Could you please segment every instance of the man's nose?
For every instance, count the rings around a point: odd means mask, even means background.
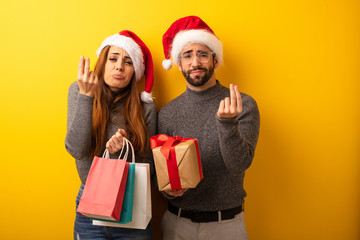
[[[201,65],[201,63],[198,58],[197,55],[194,55],[194,56],[191,62],[191,66],[197,66]]]

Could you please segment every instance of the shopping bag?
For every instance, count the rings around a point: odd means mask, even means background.
[[[135,163],[135,158],[133,158],[131,163],[135,165],[135,174],[134,191],[133,206],[132,217],[132,221],[125,224],[113,221],[93,220],[93,225],[107,226],[116,227],[129,228],[142,229],[146,229],[146,228],[150,221],[152,216],[151,207],[151,199],[150,176],[150,167],[148,163]],[[133,151],[133,155],[131,156],[135,156]]]
[[[84,189],[77,211],[83,215],[88,217],[107,220],[119,221],[127,179],[129,164],[126,160],[114,159],[105,158],[108,154],[107,150],[105,150],[103,157],[94,157],[85,185]]]
[[[128,174],[125,191],[123,203],[121,211],[120,219],[119,223],[123,223],[124,224],[129,222],[132,221],[133,207],[134,190],[135,176],[135,164],[130,163],[132,164],[129,164],[129,169]]]
[[[135,174],[135,164],[130,162],[129,166],[129,170],[126,183],[124,198],[121,210],[120,219],[120,220],[115,222],[124,224],[130,222],[131,222],[132,218],[133,210],[134,192]],[[122,146],[124,146],[121,151],[120,156],[121,156],[124,149],[124,148],[128,149],[126,151],[127,153],[129,151],[129,147],[133,147],[129,145],[130,142],[125,140],[124,143],[126,143]],[[99,219],[95,219],[93,220],[97,220]],[[134,159],[134,154],[133,157]]]

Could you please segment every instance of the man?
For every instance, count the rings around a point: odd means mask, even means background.
[[[167,59],[163,61],[164,68],[168,70],[172,64],[170,56],[179,68],[188,83],[186,91],[163,107],[158,113],[158,133],[173,136],[179,136],[198,139],[204,179],[193,189],[188,189],[165,191],[165,195],[169,200],[168,210],[164,214],[162,221],[163,239],[168,240],[184,239],[188,240],[197,239],[215,239],[219,240],[234,239],[248,239],[244,221],[244,199],[246,195],[243,185],[245,171],[252,163],[259,133],[259,113],[255,100],[248,95],[239,92],[238,87],[231,84],[229,89],[223,86],[216,80],[214,70],[222,61],[222,44],[208,25],[196,16],[189,16],[175,21],[163,36],[164,53]]]

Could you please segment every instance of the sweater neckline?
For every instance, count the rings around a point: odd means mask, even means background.
[[[211,99],[216,97],[220,95],[221,93],[222,86],[220,84],[218,80],[216,80],[216,84],[213,86],[209,88],[202,91],[196,91],[189,88],[188,87],[187,85],[186,90],[186,94],[187,98],[188,98],[195,101],[203,101]]]

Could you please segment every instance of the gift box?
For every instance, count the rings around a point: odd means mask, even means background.
[[[150,141],[154,159],[159,191],[168,190],[177,190],[196,187],[203,177],[201,162],[198,144],[197,140],[192,138],[184,138],[177,136],[174,137],[161,134],[150,137]]]

